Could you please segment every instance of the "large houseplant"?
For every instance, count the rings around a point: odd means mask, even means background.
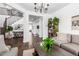
[[[50,28],[52,25],[52,18],[49,18],[48,21],[48,27]]]
[[[53,22],[52,18],[48,18],[48,36],[50,37],[54,36],[52,35],[53,33]]]
[[[48,31],[49,37],[56,36],[57,36],[57,32],[60,30],[58,30],[59,22],[59,18],[55,17],[53,19],[51,18],[48,19]]]
[[[55,17],[53,19],[53,25],[58,25],[59,23],[59,18]]]
[[[53,19],[53,23],[52,21],[53,25],[53,30],[54,36],[56,36],[58,31],[59,31],[58,28],[59,22],[59,18],[55,17]]]
[[[42,45],[41,45],[44,50],[49,53],[52,51],[52,47],[53,47],[55,43],[53,39],[48,37],[46,38],[42,41]]]

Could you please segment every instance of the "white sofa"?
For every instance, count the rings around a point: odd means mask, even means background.
[[[71,38],[70,40],[71,36],[72,35],[60,33],[57,33],[57,37],[54,37],[55,44],[60,47],[61,47],[61,44],[68,43],[70,43]]]
[[[61,48],[62,48],[74,54],[79,56],[79,35],[71,35],[71,42],[70,43],[62,44],[61,43]]]
[[[16,47],[12,48],[9,46],[7,47],[4,41],[4,36],[2,35],[0,35],[0,56],[17,56],[18,54],[18,48]]]
[[[56,46],[57,45],[65,50],[66,50],[74,54],[74,55],[78,55],[79,57],[79,35],[75,35],[69,34],[58,33],[58,36],[54,38],[55,42]]]

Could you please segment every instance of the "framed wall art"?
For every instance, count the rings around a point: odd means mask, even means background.
[[[71,27],[73,31],[74,30],[79,30],[79,15],[75,15],[77,16],[73,16],[71,21],[72,23]]]

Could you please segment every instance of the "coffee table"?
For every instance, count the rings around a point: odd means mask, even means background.
[[[75,55],[63,49],[58,46],[55,45],[52,49],[54,50],[51,52],[51,54],[46,53],[42,48],[41,48],[39,43],[35,43],[37,44],[34,44],[34,48],[35,52],[33,53],[35,53],[39,56],[75,56]]]

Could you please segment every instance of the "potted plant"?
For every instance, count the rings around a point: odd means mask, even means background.
[[[48,21],[48,27],[51,28],[52,24],[52,18],[49,18]]]
[[[53,19],[53,25],[58,25],[59,23],[59,18],[55,17]]]
[[[11,38],[13,33],[11,32],[13,29],[13,27],[11,26],[7,26],[5,29],[6,35],[5,33],[6,37],[7,38]]]
[[[52,37],[53,31],[52,33],[53,29],[53,25],[52,20],[53,22],[52,18],[48,18],[48,36],[51,37]]]
[[[52,50],[55,43],[53,39],[48,37],[46,38],[42,41],[41,46],[47,53],[51,53]]]
[[[13,27],[11,26],[7,26],[5,30],[5,32],[9,32],[13,30]]]
[[[49,37],[53,37],[57,36],[57,32],[59,31],[58,28],[59,22],[59,18],[55,17],[53,19],[51,18],[48,19],[48,35]]]
[[[53,20],[52,24],[53,22],[53,32],[54,36],[56,36],[58,31],[59,19],[60,18],[54,17]]]

